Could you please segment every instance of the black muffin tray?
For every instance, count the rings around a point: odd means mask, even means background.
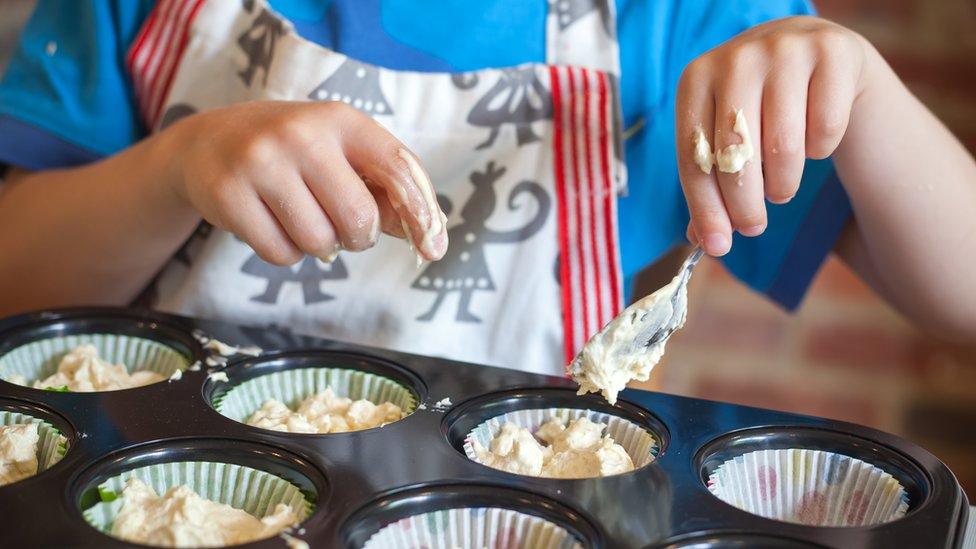
[[[96,486],[106,478],[135,467],[166,461],[224,461],[266,470],[292,481],[316,502],[315,510],[295,534],[314,548],[358,548],[383,525],[413,514],[456,507],[503,507],[546,518],[569,530],[587,548],[703,547],[961,547],[969,503],[952,473],[937,458],[914,444],[885,433],[844,422],[644,391],[626,390],[615,407],[595,395],[577,396],[571,380],[372,348],[294,334],[278,329],[250,328],[142,311],[118,309],[76,309],[25,315],[0,321],[0,355],[32,340],[75,333],[121,333],[158,340],[187,354],[191,360],[206,361],[207,354],[197,337],[201,332],[233,345],[256,345],[265,350],[260,357],[235,356],[223,367],[184,372],[181,379],[128,390],[97,393],[67,393],[38,390],[0,381],[0,409],[21,411],[54,423],[68,439],[69,449],[62,460],[37,476],[0,488],[0,547],[122,547],[131,546],[97,531],[83,520],[81,509],[97,501]],[[752,450],[798,447],[838,452],[877,465],[897,478],[909,493],[910,511],[901,519],[875,527],[813,527],[760,518],[713,498],[704,484],[710,472],[724,460]],[[619,415],[648,428],[660,440],[657,460],[630,473],[597,479],[555,480],[512,475],[471,462],[462,452],[463,438],[471,428],[490,417],[514,410],[543,407],[587,408]],[[240,424],[217,413],[209,404],[230,386],[263,373],[304,366],[346,367],[384,375],[414,391],[422,407],[402,420],[375,430],[323,435],[277,433]],[[287,548],[283,538],[273,537],[247,546]],[[227,373],[229,384],[208,379],[209,371]],[[449,397],[451,406],[435,405]]]

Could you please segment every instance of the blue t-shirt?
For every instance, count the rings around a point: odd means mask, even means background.
[[[152,8],[153,0],[40,0],[0,85],[0,162],[35,170],[83,164],[117,152],[145,136],[123,59],[134,38]],[[637,272],[683,241],[689,214],[679,185],[674,142],[674,103],[677,80],[688,62],[746,29],[774,18],[813,13],[808,0],[616,0],[618,36],[620,47],[622,103],[625,127],[641,127],[625,144],[630,192],[618,202],[622,265],[627,286]],[[303,37],[360,60],[393,69],[450,72],[545,61],[545,20],[548,4],[545,0],[481,0],[475,4],[459,0],[270,0],[273,8],[292,21]],[[787,205],[768,205],[769,229],[759,238],[734,237],[733,249],[722,261],[739,279],[788,308],[796,307],[851,214],[850,205],[829,161],[808,162],[798,195]]]

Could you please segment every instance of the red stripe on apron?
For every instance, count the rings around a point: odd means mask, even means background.
[[[587,260],[585,247],[588,223],[589,220],[585,217],[586,210],[583,203],[587,196],[580,177],[580,150],[581,127],[586,125],[582,117],[581,98],[583,97],[575,77],[573,67],[566,67],[570,95],[569,110],[570,127],[572,131],[568,133],[571,144],[572,177],[569,196],[575,208],[575,230],[576,266],[579,273],[578,292],[581,304],[579,311],[581,319],[579,333],[583,339],[588,338],[591,333],[591,304],[589,298],[589,289],[592,285],[592,277]],[[574,347],[579,348],[579,340]]]
[[[597,182],[594,178],[593,165],[593,149],[591,141],[592,134],[597,132],[590,132],[594,124],[591,115],[590,71],[582,68],[583,100],[583,134],[585,146],[586,188],[585,194],[588,198],[589,218],[591,222],[589,233],[589,242],[594,268],[594,276],[595,284],[591,287],[595,294],[595,312],[598,328],[604,324],[604,298],[603,291],[604,267],[600,252],[601,248],[597,246],[598,225],[602,225],[597,215],[596,203],[602,195],[602,189],[598,187]],[[599,109],[603,106],[598,104],[595,108]]]
[[[144,51],[143,48],[150,35],[155,32],[159,6],[157,5],[151,12],[139,33],[133,45],[128,52],[126,60],[126,65],[131,75],[135,76],[133,71],[136,61],[137,54]]]
[[[152,129],[156,124],[180,59],[186,47],[189,28],[204,0],[162,0],[154,9],[135,44],[128,54],[129,69],[133,79],[137,100],[148,128]]]
[[[178,18],[185,4],[179,0],[164,0],[163,4],[169,7],[161,23],[161,27],[154,48],[145,63],[144,68],[146,83],[145,95],[143,101],[147,121],[151,121],[149,115],[152,111],[152,101],[163,59],[172,48],[173,38],[176,34],[179,22]]]
[[[151,107],[149,118],[154,126],[158,117],[158,113],[164,100],[166,88],[163,84],[171,78],[183,49],[180,45],[184,43],[188,27],[188,22],[191,18],[191,14],[199,4],[199,0],[195,2],[184,2],[180,4],[179,9],[175,16],[171,31],[168,37],[168,45],[155,68],[156,77],[152,78],[153,85],[150,91],[147,104]]]
[[[145,100],[148,95],[147,90],[147,80],[145,68],[147,61],[152,55],[158,44],[158,38],[166,16],[164,12],[169,4],[160,3],[155,6],[142,30],[139,38],[129,52],[129,71],[133,81],[135,95],[144,119],[146,119]]]
[[[615,197],[616,189],[610,174],[610,157],[613,145],[613,137],[608,130],[608,115],[612,105],[608,98],[607,87],[607,76],[604,72],[599,74],[598,89],[600,107],[599,116],[600,138],[600,161],[603,183],[602,187],[605,225],[604,236],[604,245],[607,252],[607,264],[610,283],[610,293],[611,305],[609,318],[618,316],[622,308],[623,292],[620,281],[619,272],[620,268],[618,238],[616,233],[617,223],[616,201]]]
[[[557,223],[559,247],[560,288],[562,305],[564,361],[568,364],[574,356],[574,327],[572,307],[568,228],[568,214],[563,152],[563,101],[559,67],[549,66],[551,84],[553,111],[553,129],[554,171],[557,200]]]
[[[611,176],[612,130],[608,125],[610,105],[606,73],[571,67],[549,67],[552,84],[554,130],[553,153],[559,216],[560,274],[564,335],[564,353],[567,364],[582,347],[586,340],[619,313],[622,305],[616,232],[616,218],[615,187]]]

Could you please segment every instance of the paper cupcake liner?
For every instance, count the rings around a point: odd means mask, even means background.
[[[36,423],[38,427],[38,445],[37,450],[38,474],[48,469],[63,458],[67,450],[67,440],[59,430],[51,424],[41,419],[22,413],[7,411],[0,411],[0,425],[6,426],[20,424]]]
[[[314,508],[314,503],[307,498],[297,486],[278,476],[256,469],[239,465],[219,462],[183,461],[156,464],[133,469],[108,479],[97,486],[101,501],[83,511],[84,518],[92,526],[107,535],[111,535],[112,525],[123,504],[122,492],[127,479],[134,477],[140,479],[152,488],[158,495],[162,495],[172,486],[187,485],[203,498],[226,504],[244,511],[259,519],[271,514],[278,503],[285,503],[302,520],[308,517]]]
[[[590,421],[607,425],[603,435],[608,435],[627,452],[637,469],[652,462],[656,456],[659,442],[647,429],[633,422],[616,415],[585,409],[563,408],[543,408],[513,411],[494,417],[478,425],[465,438],[463,449],[468,458],[480,463],[474,448],[475,440],[485,448],[489,448],[492,440],[499,432],[505,423],[513,423],[534,433],[541,425],[555,417],[559,418],[565,423],[586,416]]]
[[[388,378],[358,370],[335,368],[297,368],[264,375],[248,380],[232,388],[215,399],[213,403],[215,409],[224,416],[243,423],[269,399],[277,399],[293,410],[308,396],[319,393],[330,387],[337,396],[350,398],[354,400],[365,399],[377,404],[388,402],[399,406],[405,415],[413,412],[416,406],[416,396],[404,386]]]
[[[45,379],[56,372],[60,362],[67,353],[82,345],[90,344],[96,347],[101,358],[113,364],[124,364],[130,373],[136,371],[153,371],[168,379],[176,370],[184,370],[191,361],[176,349],[154,340],[131,336],[106,333],[96,334],[92,333],[53,337],[32,342],[15,348],[0,357],[0,378],[7,380],[14,376],[22,376],[30,386],[35,381]]]
[[[362,549],[412,549],[419,547],[434,549],[530,548],[535,549],[582,549],[581,543],[564,528],[548,520],[528,514],[501,508],[489,507],[485,508],[456,508],[414,515],[385,526],[368,539]]]
[[[904,516],[908,509],[908,496],[903,486],[890,474],[875,466],[860,460],[832,452],[802,449],[757,450],[721,463],[709,477],[708,488],[718,498],[745,511],[768,518],[814,526],[868,526],[888,522]]]

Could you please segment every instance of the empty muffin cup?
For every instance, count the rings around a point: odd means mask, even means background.
[[[158,496],[162,496],[172,487],[186,485],[202,498],[225,504],[245,512],[259,520],[270,516],[281,516],[283,511],[290,511],[296,520],[275,531],[269,531],[252,539],[237,540],[234,544],[271,537],[307,518],[314,508],[314,504],[303,493],[299,487],[280,477],[258,469],[230,463],[198,461],[180,461],[153,464],[133,469],[104,480],[97,487],[100,501],[83,510],[83,516],[90,525],[108,535],[122,539],[114,525],[125,502],[124,489],[129,479],[138,479],[150,487]],[[167,543],[161,543],[157,546],[173,546]]]
[[[709,476],[707,485],[711,493],[723,501],[745,511],[767,518],[812,526],[869,526],[893,521],[905,515],[909,506],[907,491],[891,474],[865,461],[833,452],[807,449],[768,449],[749,452],[723,462]]]
[[[498,484],[450,482],[409,486],[384,493],[352,513],[341,526],[342,547],[378,549],[412,549],[418,547],[433,549],[482,549],[486,547],[505,548],[561,549],[583,547],[603,547],[602,537],[590,519],[573,508],[540,494]]]
[[[43,382],[59,372],[59,366],[66,355],[83,346],[93,346],[100,359],[114,365],[123,364],[128,373],[140,379],[135,385],[139,386],[166,380],[176,372],[186,369],[191,362],[188,356],[175,348],[155,340],[136,336],[110,333],[81,333],[44,338],[20,345],[0,356],[0,378],[9,382],[33,387],[36,382]],[[44,384],[48,390],[71,391],[69,383],[57,382]],[[115,390],[124,387],[85,389],[84,392],[103,390]]]
[[[437,549],[500,547],[523,547],[537,549],[571,549],[582,548],[580,542],[566,529],[543,518],[512,510],[494,507],[454,508],[413,515],[387,525],[374,534],[364,545],[362,549],[411,549],[417,547]]]
[[[616,415],[587,409],[563,408],[539,408],[517,410],[493,417],[481,423],[468,433],[464,440],[463,449],[468,458],[476,462],[491,466],[479,457],[475,442],[485,449],[490,449],[492,441],[501,432],[504,425],[510,423],[525,429],[534,434],[545,424],[553,419],[558,419],[565,426],[574,420],[585,418],[594,423],[606,425],[602,436],[608,436],[626,452],[636,469],[651,463],[655,459],[659,445],[654,435],[638,424]],[[582,476],[572,476],[564,478],[586,478]]]
[[[63,458],[67,450],[67,439],[56,427],[46,421],[20,412],[0,410],[0,432],[0,437],[7,435],[7,431],[19,425],[31,426],[27,442],[33,446],[33,433],[35,428],[37,433],[36,447],[32,458],[11,460],[0,471],[0,485],[9,484],[38,474],[48,469]],[[14,441],[2,441],[0,445],[5,450],[11,450],[11,454],[18,454],[12,447]]]
[[[400,415],[393,422],[415,411],[417,401],[415,393],[398,382],[381,375],[353,369],[326,367],[311,367],[307,366],[276,371],[250,378],[216,395],[213,400],[214,409],[224,416],[244,424],[270,400],[274,399],[287,407],[290,412],[296,412],[305,400],[330,389],[337,398],[347,398],[353,401],[365,400],[375,405],[391,404],[399,407]],[[322,428],[324,422],[297,418],[303,425],[302,430],[283,424],[275,430],[310,433],[316,433],[316,428]],[[341,428],[317,431],[324,433],[342,431],[360,430],[366,428],[348,425]],[[325,407],[320,402],[318,408],[320,413]],[[378,426],[391,422],[383,420]],[[235,382],[232,375],[230,382]],[[279,408],[279,412],[287,412]]]

